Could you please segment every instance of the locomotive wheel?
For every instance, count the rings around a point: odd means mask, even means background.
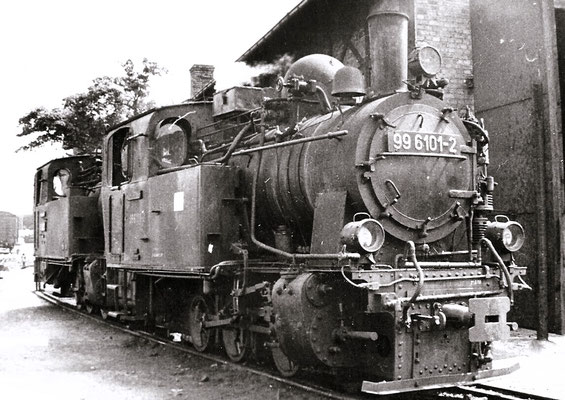
[[[287,357],[281,349],[277,346],[271,348],[271,353],[275,366],[279,372],[283,377],[292,377],[296,375],[299,370],[299,365],[294,362]]]
[[[77,309],[80,310],[84,309],[84,301],[85,303],[84,296],[84,289],[80,282],[80,280],[78,275],[77,273],[77,277],[75,281],[75,285],[74,296],[76,304]]]
[[[90,303],[86,303],[85,306],[85,308],[88,314],[94,314],[96,311],[96,306],[95,306]]]
[[[76,308],[79,310],[83,310],[85,305],[84,305],[83,301],[82,296],[79,295],[78,292],[75,292],[75,294]]]
[[[108,311],[102,308],[100,308],[100,314],[103,320],[107,320],[108,318]]]
[[[204,298],[199,295],[189,297],[188,322],[188,331],[192,340],[192,344],[197,351],[202,352],[206,350],[210,341],[210,332],[203,327],[204,320],[208,311],[208,307]]]
[[[227,328],[222,330],[222,339],[227,356],[234,362],[240,362],[246,358],[251,346],[250,336],[250,332],[243,328],[234,328],[236,329]]]

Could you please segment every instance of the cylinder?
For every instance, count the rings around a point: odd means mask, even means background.
[[[407,0],[375,0],[371,6],[367,17],[371,64],[371,89],[375,95],[380,96],[407,90],[406,85],[402,82],[407,79],[408,55],[408,26],[409,18],[407,13],[408,9]]]
[[[442,304],[442,311],[445,315],[448,324],[455,327],[471,327],[473,324],[473,314],[469,310],[467,306],[456,304]]]

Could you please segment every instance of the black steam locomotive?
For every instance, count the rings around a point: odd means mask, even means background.
[[[143,323],[149,329],[164,331],[202,351],[220,339],[229,358],[238,361],[261,349],[269,349],[280,373],[290,377],[301,367],[318,367],[337,374],[352,373],[363,378],[363,392],[384,393],[453,384],[502,373],[492,369],[491,342],[509,336],[506,315],[512,304],[515,290],[526,287],[521,278],[526,269],[515,265],[513,255],[524,243],[523,227],[503,216],[492,216],[494,180],[488,173],[488,133],[469,111],[463,118],[441,100],[443,82],[435,76],[441,64],[437,50],[427,46],[412,53],[409,64],[413,79],[407,81],[406,20],[404,14],[378,8],[387,3],[376,2],[368,21],[375,72],[368,92],[360,71],[322,54],[298,59],[275,89],[236,87],[215,94],[212,102],[192,102],[155,109],[117,125],[105,138],[102,157],[80,156],[54,160],[39,168],[35,178],[35,282],[53,285],[65,294],[74,295],[78,306],[110,318]]]

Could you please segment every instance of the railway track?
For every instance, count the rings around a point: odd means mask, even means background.
[[[329,399],[346,400],[384,399],[389,400],[426,400],[449,399],[474,400],[555,400],[551,398],[524,393],[507,389],[503,389],[479,383],[454,387],[381,396],[357,393],[353,394],[330,388],[327,386],[335,386],[333,380],[324,382],[324,377],[318,374],[311,374],[307,373],[302,377],[290,379],[282,377],[264,367],[234,363],[228,359],[217,354],[199,352],[192,348],[162,337],[143,331],[131,329],[128,325],[109,319],[103,319],[101,316],[77,309],[72,298],[60,297],[47,292],[35,291],[36,295],[46,301],[63,308],[70,312],[89,319],[98,323],[107,325],[126,334],[144,339],[150,342],[162,345],[190,355],[195,356],[220,364],[230,365],[233,369],[250,372],[304,391],[316,395],[325,397]]]

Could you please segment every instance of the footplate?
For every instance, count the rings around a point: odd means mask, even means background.
[[[507,367],[496,369],[492,369],[466,373],[415,379],[406,379],[394,381],[387,381],[377,382],[363,381],[361,391],[367,393],[382,395],[386,395],[412,391],[421,390],[436,389],[473,383],[480,379],[485,379],[508,374],[519,369],[519,364],[516,363]]]
[[[510,328],[507,323],[507,318],[506,316],[510,309],[510,301],[508,297],[492,297],[488,298],[473,298],[469,299],[469,311],[474,314],[474,326],[469,329],[469,342],[486,342],[498,340],[507,340],[510,336]]]

